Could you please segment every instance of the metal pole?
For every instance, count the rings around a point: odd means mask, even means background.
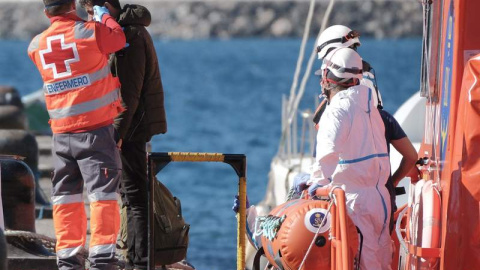
[[[239,190],[240,208],[237,217],[237,270],[245,270],[245,257],[246,251],[245,249],[246,245],[245,241],[246,225],[246,178],[240,176],[238,186],[239,184]]]
[[[149,182],[149,188],[147,192],[149,205],[148,206],[148,259],[148,270],[154,270],[155,266],[154,249],[154,215],[153,211],[154,199],[154,187],[155,175],[171,162],[223,162],[229,164],[235,171],[239,178],[238,187],[238,191],[240,202],[240,207],[237,219],[237,270],[245,270],[245,264],[246,242],[245,240],[246,224],[246,170],[247,166],[246,161],[246,156],[242,154],[199,153],[174,152],[168,153],[148,153],[147,167]]]

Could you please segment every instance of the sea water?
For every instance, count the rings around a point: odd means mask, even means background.
[[[154,137],[152,141],[153,151],[160,152],[178,151],[187,152],[209,152],[243,154],[247,155],[247,192],[252,204],[259,202],[264,195],[271,161],[277,150],[280,137],[282,95],[289,95],[301,41],[297,39],[238,39],[240,40],[155,41],[165,93],[168,133]],[[231,208],[234,196],[237,192],[237,176],[232,168],[222,163],[170,163],[158,176],[182,202],[184,217],[191,226],[188,259],[198,270],[223,270],[236,269],[236,222],[235,215]],[[408,98],[418,90],[420,73],[421,38],[378,40],[363,38],[359,52],[375,69],[379,88],[382,93],[385,109],[392,113]],[[42,87],[42,82],[37,70],[27,56],[28,41],[5,41],[0,41],[0,85],[13,85],[23,96]],[[311,73],[300,109],[314,109],[315,99],[320,94],[319,78]],[[313,39],[308,43],[307,52],[313,48]],[[320,63],[316,59],[314,69],[319,69]]]

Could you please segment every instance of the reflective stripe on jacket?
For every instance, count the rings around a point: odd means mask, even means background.
[[[54,21],[51,26],[32,41],[28,50],[29,55],[39,70],[44,82],[44,89],[46,104],[50,117],[50,123],[53,133],[66,133],[78,130],[87,130],[91,127],[96,127],[100,124],[111,120],[124,110],[121,105],[119,92],[120,86],[119,80],[111,75],[108,64],[108,56],[98,48],[95,32],[95,22],[86,22],[81,20],[69,19]]]

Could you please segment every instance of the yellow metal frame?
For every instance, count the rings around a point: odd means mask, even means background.
[[[231,165],[239,177],[238,186],[238,192],[240,203],[239,210],[237,216],[237,270],[245,270],[245,253],[246,213],[246,156],[242,154],[201,153],[183,152],[171,152],[167,153],[163,152],[161,153],[148,153],[147,158],[147,169],[149,182],[148,197],[148,242],[149,248],[148,257],[149,255],[148,266],[148,270],[154,270],[155,266],[154,249],[154,235],[153,200],[153,189],[156,174],[160,172],[163,168],[171,162],[223,162]]]

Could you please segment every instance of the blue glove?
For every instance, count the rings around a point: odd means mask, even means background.
[[[310,197],[314,198],[316,195],[316,190],[321,187],[322,187],[324,186],[317,183],[313,184],[308,188],[308,193],[310,196]]]
[[[297,195],[301,195],[301,194],[308,186],[307,187],[307,182],[310,178],[310,174],[304,173],[300,173],[296,175],[294,179],[293,187]]]
[[[93,17],[94,21],[101,22],[102,22],[102,19],[103,15],[108,14],[109,14],[109,10],[106,7],[102,6],[95,5],[93,8],[94,13]]]
[[[235,195],[234,206],[233,204],[232,210],[236,213],[238,213],[240,205],[239,195]],[[246,196],[246,208],[247,210],[250,206],[249,199],[248,201],[248,196]]]

